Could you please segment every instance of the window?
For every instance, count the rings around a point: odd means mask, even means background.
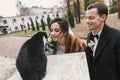
[[[38,19],[38,16],[36,16],[36,19]]]
[[[24,18],[21,18],[22,21],[24,21]]]
[[[53,16],[54,18],[54,13]]]
[[[7,20],[2,20],[3,24],[7,24]]]
[[[14,29],[17,30],[18,30],[18,27],[16,25]]]
[[[13,19],[13,22],[16,22],[16,19]]]
[[[43,14],[42,17],[43,18],[44,18]]]
[[[28,18],[31,19],[31,17]]]
[[[26,27],[26,25],[23,25],[24,30]]]

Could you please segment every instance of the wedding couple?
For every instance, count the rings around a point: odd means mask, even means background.
[[[69,26],[68,21],[63,18],[57,18],[53,19],[49,27],[50,33],[50,37],[53,39],[48,43],[47,47],[47,51],[51,54],[69,53],[85,51],[86,54],[89,71],[90,76],[90,80],[120,80],[120,30],[115,29],[108,26],[106,23],[107,18],[108,14],[108,8],[105,4],[101,3],[95,3],[89,5],[86,12],[86,22],[90,31],[92,31],[88,34],[87,39],[87,45],[81,40],[74,36],[69,33]],[[51,50],[48,49],[52,48],[51,49]]]

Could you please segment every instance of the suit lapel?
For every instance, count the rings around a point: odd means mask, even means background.
[[[109,42],[109,40],[110,40],[108,36],[109,36],[108,33],[109,32],[107,28],[108,28],[107,25],[105,25],[102,32],[100,37],[99,40],[96,50],[94,57],[94,59],[95,61],[102,52],[104,48]]]

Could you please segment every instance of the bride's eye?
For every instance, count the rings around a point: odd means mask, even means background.
[[[55,32],[60,32],[60,30],[59,29],[55,29]]]

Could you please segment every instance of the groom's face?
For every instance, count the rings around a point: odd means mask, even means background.
[[[91,9],[86,11],[86,22],[90,31],[91,30],[98,32],[99,29],[103,26],[104,22],[103,16],[99,16],[97,9],[98,8],[93,8]]]

